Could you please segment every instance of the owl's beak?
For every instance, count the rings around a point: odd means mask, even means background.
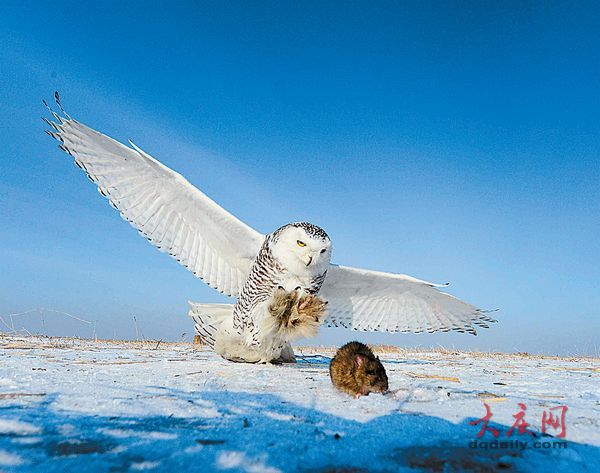
[[[308,257],[308,262],[306,264],[307,268],[310,265],[313,259],[313,257],[311,256]]]

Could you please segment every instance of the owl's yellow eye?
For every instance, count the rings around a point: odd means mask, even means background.
[[[307,246],[306,245],[305,243],[299,240],[297,240],[297,242],[298,246],[303,247]]]

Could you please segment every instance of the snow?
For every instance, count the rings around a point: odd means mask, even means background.
[[[263,458],[255,459],[248,459],[243,452],[235,451],[223,451],[218,456],[216,464],[217,468],[225,470],[229,470],[233,469],[238,470],[245,471],[249,473],[280,473],[282,470],[273,467],[265,466]]]
[[[293,471],[418,471],[465,470],[490,471],[501,468],[520,471],[593,471],[600,460],[600,361],[592,358],[564,358],[434,351],[417,352],[375,348],[388,372],[391,393],[353,399],[334,390],[329,379],[328,366],[334,349],[298,348],[298,363],[285,365],[252,365],[227,362],[204,348],[181,344],[0,337],[0,471],[141,471],[185,470],[266,473]],[[546,437],[541,434],[541,414],[566,405],[564,442],[550,426]],[[534,434],[505,436],[520,409],[518,402],[526,406],[525,418]],[[489,426],[502,431],[497,440],[490,432],[478,439],[481,424],[469,425],[485,415],[484,401],[494,413]]]
[[[34,434],[40,431],[39,427],[23,422],[16,420],[4,419],[0,418],[0,434]]]
[[[131,469],[136,471],[151,470],[156,468],[161,464],[158,462],[140,462],[138,463],[132,463],[130,467]]]
[[[9,453],[5,452],[7,451],[0,450],[0,465],[5,466],[14,466],[22,464],[23,462],[22,458],[17,455]]]

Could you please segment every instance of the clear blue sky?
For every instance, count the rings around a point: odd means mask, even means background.
[[[241,219],[265,233],[291,221],[310,220],[326,229],[334,241],[335,262],[402,273],[451,284],[450,292],[483,308],[500,308],[500,324],[476,337],[458,334],[414,335],[370,335],[326,330],[316,342],[340,344],[352,338],[411,346],[441,345],[488,350],[598,354],[600,350],[600,12],[598,3],[540,2],[193,2],[58,2],[44,6],[41,2],[5,2],[0,20],[0,108],[3,143],[0,150],[0,315],[43,306],[97,321],[99,336],[135,337],[133,314],[146,337],[173,339],[193,331],[187,315],[187,300],[222,301],[222,297],[139,237],[100,196],[84,176],[42,131],[43,100],[59,89],[70,115],[120,140],[131,140],[177,171]],[[44,318],[48,334],[90,334],[89,327],[50,313]],[[37,317],[23,316],[18,323],[41,331]]]

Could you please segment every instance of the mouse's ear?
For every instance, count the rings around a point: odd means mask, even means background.
[[[363,365],[364,361],[364,356],[360,355],[356,355],[355,358],[355,363],[357,367],[361,367]]]

